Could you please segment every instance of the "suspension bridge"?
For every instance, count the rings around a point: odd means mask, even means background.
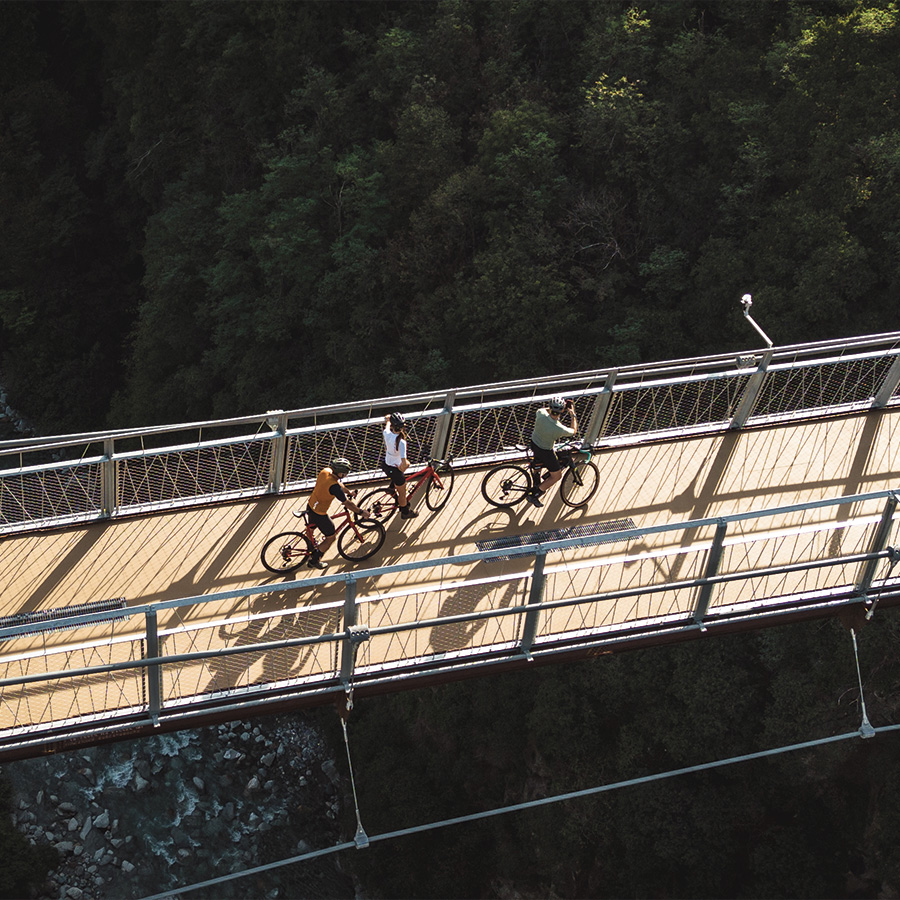
[[[841,615],[858,625],[900,599],[895,494],[900,473],[900,332],[465,388],[208,422],[8,442],[0,448],[0,760],[297,707],[514,668],[822,616]],[[296,527],[291,511],[302,506],[320,468],[334,456],[348,456],[354,468],[351,487],[385,483],[378,466],[384,414],[398,408],[409,417],[411,459],[454,456],[455,484],[446,508],[408,521],[391,520],[383,549],[363,564],[332,557],[328,571],[274,576],[261,565],[260,550],[268,536]],[[501,460],[522,458],[515,445],[527,439],[535,411],[556,393],[572,397],[600,472],[600,488],[585,509],[564,508],[555,491],[542,508],[494,509],[481,494],[485,470]]]

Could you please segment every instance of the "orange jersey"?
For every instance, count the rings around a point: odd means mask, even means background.
[[[316,484],[308,502],[309,507],[317,514],[326,515],[335,496],[331,491],[332,487],[339,484],[339,480],[330,468],[326,467],[318,474]]]

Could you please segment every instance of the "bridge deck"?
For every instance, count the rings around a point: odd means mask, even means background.
[[[623,447],[596,455],[602,486],[587,510],[572,510],[562,506],[555,492],[540,510],[524,504],[506,512],[489,507],[479,493],[483,470],[458,471],[453,495],[446,509],[436,515],[419,503],[420,517],[404,522],[392,518],[383,550],[364,564],[350,564],[330,551],[328,573],[473,552],[478,541],[583,524],[630,518],[638,528],[845,496],[895,487],[900,476],[900,410],[892,409],[860,415]],[[124,597],[131,606],[285,581],[263,569],[258,556],[267,536],[296,527],[290,510],[306,503],[303,494],[179,510],[3,539],[0,557],[0,617]],[[468,612],[491,605],[511,606],[522,600],[521,560],[501,561],[404,572],[361,588],[369,625],[401,621],[412,602],[418,619]],[[316,606],[319,616],[296,627],[323,633],[339,627],[344,588],[330,585],[327,590],[287,591],[162,611],[160,630],[209,622],[202,648],[296,635],[281,620],[251,617],[291,607]],[[272,662],[241,658],[241,662],[189,665],[165,676],[164,693],[184,696],[217,677],[217,684],[235,682]],[[702,556],[690,553],[684,533],[671,531],[627,548],[632,557],[668,549],[672,555],[654,559],[660,581],[697,576]],[[590,576],[590,567],[576,568],[573,563],[623,554],[623,544],[613,541],[552,556],[546,598]],[[11,728],[22,714],[23,704],[52,706],[54,720],[78,706],[71,689],[50,681],[24,690],[19,700],[0,707],[0,729]],[[72,648],[73,634],[63,631],[32,635],[0,646],[0,677],[27,671],[27,658],[52,646]],[[512,616],[489,623],[489,636],[473,624],[436,626],[427,637],[432,651],[458,649],[502,638],[503,628],[516,628]],[[609,607],[608,624],[671,611],[671,594]],[[471,588],[454,592],[425,590],[436,582],[500,574],[511,575],[506,595]],[[281,663],[298,675],[328,667],[324,658],[338,653],[336,644],[318,650],[294,648]],[[89,639],[109,634],[109,625],[77,631],[81,657],[65,656],[66,665],[90,665]],[[870,509],[826,508],[806,515],[804,524],[816,520],[879,515],[879,505]],[[391,638],[374,639],[365,646],[361,662],[375,664],[392,658]],[[131,674],[117,680],[116,708],[130,695],[139,704],[140,679]],[[196,630],[181,642],[175,634],[166,649],[169,654],[199,649]],[[786,540],[773,557],[791,563],[797,546]],[[132,658],[128,627],[122,627],[121,658]],[[571,613],[560,610],[541,625],[549,630]],[[242,631],[221,621],[247,612]],[[321,574],[304,568],[289,579],[314,577]],[[711,532],[691,539],[709,541]],[[50,672],[65,665],[47,663]],[[786,518],[774,528],[794,524]]]

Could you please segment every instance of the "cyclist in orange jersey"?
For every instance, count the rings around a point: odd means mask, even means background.
[[[348,474],[351,468],[349,461],[344,458],[336,458],[319,472],[315,486],[309,498],[305,512],[310,523],[319,529],[325,537],[316,549],[310,553],[307,565],[312,568],[323,569],[328,565],[321,558],[335,539],[336,527],[334,522],[327,513],[334,499],[339,500],[346,508],[359,515],[364,515],[364,511],[348,497],[341,482],[341,478]],[[302,517],[305,511],[294,511],[295,516]]]

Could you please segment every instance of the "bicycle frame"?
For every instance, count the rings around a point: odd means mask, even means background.
[[[345,508],[343,508],[335,514],[329,517],[337,523],[341,519],[345,520],[340,524],[336,524],[336,528],[333,536],[335,539],[348,527],[353,528],[359,538],[360,534],[353,519],[353,513]],[[304,517],[305,527],[303,532],[310,541],[315,549],[320,549],[320,542],[316,536],[317,532],[321,535],[318,527],[312,521],[311,523],[304,512]]]
[[[569,445],[554,450],[563,469],[570,468],[577,483],[581,484],[575,461],[578,455],[585,455],[588,461],[592,456],[591,448],[578,447]],[[525,447],[528,459],[528,469],[532,479],[532,488],[536,490],[543,481],[542,472],[543,466],[535,460],[531,447]]]
[[[427,484],[429,480],[434,479],[440,483],[440,478],[434,466],[433,461],[429,461],[427,465],[422,469],[408,474],[404,472],[405,482],[408,486],[412,480],[416,482],[415,486],[407,489],[407,496],[410,501],[414,495],[423,484]],[[395,488],[398,487],[391,482],[391,486]]]

